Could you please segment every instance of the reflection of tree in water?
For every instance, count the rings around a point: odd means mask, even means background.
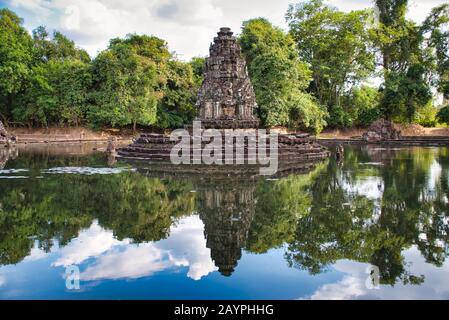
[[[257,186],[254,197],[257,201],[255,216],[249,232],[246,250],[256,253],[264,253],[273,248],[277,248],[286,243],[294,240],[297,220],[307,214],[312,200],[309,190],[311,182],[319,178],[320,174],[327,165],[327,161],[318,165],[314,170],[300,174],[293,174],[278,180],[270,181],[261,181]]]
[[[189,183],[178,181],[172,181],[149,178],[133,172],[109,175],[94,175],[90,176],[69,174],[47,175],[44,180],[37,177],[42,173],[37,168],[39,160],[23,158],[19,161],[30,161],[29,165],[34,167],[28,179],[3,179],[0,197],[0,264],[17,263],[29,254],[32,247],[38,242],[39,247],[47,252],[51,249],[55,241],[62,247],[79,234],[80,229],[89,227],[94,219],[97,219],[102,227],[113,230],[115,236],[120,239],[129,238],[137,242],[154,241],[167,237],[171,226],[176,219],[194,211],[194,194],[190,193],[191,187]],[[81,166],[103,164],[106,159],[85,157],[66,159],[64,165],[69,166]],[[53,160],[46,159],[48,167],[54,165]],[[59,158],[57,164],[62,165]]]
[[[422,148],[397,150],[389,157],[385,157],[385,150],[364,150],[370,152],[355,152],[349,147],[342,168],[336,168],[335,163],[331,162],[325,175],[314,181],[311,187],[313,201],[308,215],[298,220],[295,240],[290,242],[286,257],[291,264],[314,273],[320,273],[329,265],[340,259],[350,259],[379,266],[382,283],[392,285],[399,279],[406,283],[420,284],[424,278],[409,273],[407,263],[402,255],[402,251],[416,245],[428,262],[441,266],[445,259],[444,246],[447,242],[447,193],[441,190],[447,188],[444,180],[449,168],[441,162],[443,174],[434,191],[428,187],[431,180],[429,174],[433,160],[439,158],[435,150]],[[353,185],[372,175],[381,177],[383,190],[381,201],[371,200],[361,194],[348,191],[345,185]],[[364,162],[377,162],[379,158],[383,161],[379,164],[368,166]],[[438,149],[438,153],[445,152],[446,149]]]
[[[112,175],[59,175],[36,179],[41,173],[39,167],[70,166],[104,166],[106,159],[101,155],[66,158],[46,156],[21,157],[8,163],[24,168],[30,168],[30,179],[3,181],[0,196],[0,264],[17,263],[29,254],[36,240],[44,250],[50,250],[55,240],[62,246],[78,235],[80,229],[89,227],[93,219],[97,219],[102,227],[112,230],[118,239],[130,238],[136,242],[156,241],[167,237],[171,226],[181,217],[197,211],[205,226],[205,235],[212,258],[222,274],[229,275],[234,271],[244,249],[257,254],[286,245],[286,259],[293,266],[307,270],[314,274],[320,273],[337,260],[348,259],[378,265],[382,284],[393,284],[398,281],[417,284],[425,280],[420,275],[412,275],[402,253],[412,246],[416,246],[428,262],[440,267],[445,262],[448,239],[449,157],[448,148],[387,150],[363,147],[362,151],[348,147],[342,164],[337,166],[334,160],[323,163],[308,173],[292,174],[277,180],[267,180],[249,175],[232,176],[200,173],[182,176],[173,171],[158,175],[156,168]],[[355,185],[376,176],[381,198],[376,199],[358,191]],[[429,174],[436,163],[442,168],[438,180]]]

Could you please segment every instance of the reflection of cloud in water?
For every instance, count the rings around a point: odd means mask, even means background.
[[[364,285],[368,275],[365,271],[369,265],[368,264],[344,260],[338,262],[334,265],[334,269],[348,274],[342,278],[338,283],[326,284],[320,287],[308,298],[313,299],[407,299],[449,299],[449,279],[447,275],[449,271],[449,262],[446,262],[440,269],[426,262],[416,247],[412,248],[404,252],[405,259],[412,262],[410,269],[413,274],[425,276],[425,282],[420,285],[405,285],[400,282],[396,283],[394,287],[387,285],[381,285],[379,290],[370,290]]]
[[[119,168],[106,168],[84,167],[56,167],[52,168],[41,171],[44,174],[68,174],[91,175],[105,175],[118,174],[124,172],[136,171],[136,168],[129,168],[125,167]],[[15,175],[13,174],[28,172],[28,169],[4,169],[0,171],[0,179],[26,179],[30,176],[23,176]],[[37,178],[42,178],[41,176]]]
[[[0,275],[0,287],[4,285],[6,282],[5,278],[3,277],[5,276]]]
[[[58,266],[65,266],[73,264],[79,264],[90,258],[95,258],[94,262],[88,265],[81,275],[81,279],[88,280],[132,278],[138,278],[151,275],[156,272],[179,266],[189,267],[187,276],[195,280],[200,279],[216,269],[210,257],[210,249],[206,248],[206,241],[203,234],[204,226],[198,216],[192,216],[180,220],[176,226],[172,227],[169,238],[155,243],[131,244],[129,240],[119,241],[114,238],[112,232],[105,230],[99,226],[97,222],[93,223],[89,229],[82,231],[78,237],[72,241],[65,247],[61,249],[61,255],[53,265]]]
[[[437,182],[438,181],[440,177],[442,172],[442,168],[440,164],[435,160],[434,160],[431,165],[429,170],[428,177],[428,186],[427,186],[429,191],[435,191]]]
[[[89,228],[80,232],[78,237],[74,239],[66,246],[60,250],[61,256],[53,264],[53,266],[65,266],[82,263],[91,257],[97,257],[117,245],[125,245],[129,243],[129,240],[119,241],[113,237],[113,232],[102,228],[98,223],[98,221],[94,221]]]
[[[30,254],[26,257],[24,259],[25,262],[31,261],[35,261],[40,260],[47,257],[47,253],[43,250],[38,247],[38,242],[36,241],[33,248],[31,249]],[[50,251],[53,251],[53,247],[52,250]]]
[[[191,216],[182,220],[176,227],[172,228],[170,237],[166,240],[159,242],[158,247],[168,252],[171,263],[177,266],[189,266],[188,276],[193,279],[197,280],[211,272],[217,270],[210,256],[211,256],[210,249],[206,247],[206,240],[204,236],[204,227],[203,223],[198,216]]]
[[[2,169],[1,171],[0,169],[0,174],[11,174],[18,173],[27,172],[30,170],[26,169]]]
[[[116,279],[125,278],[138,278],[151,275],[156,272],[163,270],[168,267],[163,258],[163,253],[150,243],[146,243],[138,246],[127,246],[122,250],[124,248],[114,247],[103,255],[97,258],[94,264],[87,267],[85,271],[82,272],[80,276],[82,280]]]
[[[26,176],[0,176],[0,179],[27,179],[30,177]]]
[[[365,196],[371,200],[380,200],[383,194],[384,187],[384,183],[381,177],[367,177],[357,181],[353,183],[349,183],[344,180],[343,186],[344,190],[350,193],[359,194],[357,195]]]

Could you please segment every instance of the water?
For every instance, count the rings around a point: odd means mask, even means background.
[[[333,158],[323,162],[307,173],[297,173],[275,178],[197,174],[186,175],[161,173],[156,167],[117,162],[94,150],[92,145],[28,146],[2,156],[0,175],[0,299],[90,299],[101,298],[124,299],[291,299],[449,299],[448,228],[449,148],[412,148],[346,147],[344,161],[338,165]],[[80,270],[80,289],[70,290],[66,285],[65,273],[73,265]]]

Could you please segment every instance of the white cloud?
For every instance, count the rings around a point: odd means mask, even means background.
[[[382,178],[378,177],[371,176],[367,177],[356,180],[358,181],[351,182],[343,180],[343,187],[346,192],[353,193],[362,196],[364,196],[371,200],[378,200],[380,201],[383,194],[384,184]]]
[[[30,261],[36,261],[44,258],[47,257],[48,253],[47,253],[43,250],[38,248],[37,243],[37,241],[35,245],[31,250],[30,253],[26,258],[25,256],[24,260],[25,262]],[[56,250],[52,248],[52,251]]]
[[[166,240],[158,243],[158,247],[168,252],[170,261],[173,264],[177,266],[189,266],[188,276],[197,281],[211,272],[217,270],[210,256],[210,249],[206,247],[206,240],[203,233],[204,225],[198,216],[191,216],[182,220],[176,227],[172,229],[170,237]]]
[[[126,278],[133,279],[151,275],[156,272],[163,270],[168,267],[166,263],[163,259],[163,253],[154,246],[154,244],[144,244],[137,246],[130,246],[122,250],[115,248],[108,252],[104,255],[97,258],[94,264],[88,266],[80,275],[81,280],[89,280],[112,279]]]
[[[151,275],[156,272],[166,270],[170,268],[183,266],[188,268],[187,276],[197,281],[217,269],[210,257],[210,249],[206,248],[206,241],[204,237],[204,226],[198,216],[191,216],[180,220],[178,224],[172,227],[168,238],[155,243],[131,244],[129,240],[119,241],[114,238],[112,232],[102,229],[95,220],[89,229],[80,232],[79,236],[59,251],[61,255],[52,266],[65,266],[84,262],[91,258],[92,260],[81,274],[81,279],[85,281],[107,279],[134,279]]]
[[[317,300],[326,299],[340,300],[341,299],[385,299],[389,300],[406,299],[449,299],[449,279],[447,275],[449,271],[449,261],[439,268],[427,263],[416,247],[412,248],[404,252],[405,261],[409,261],[410,265],[407,267],[411,273],[418,276],[424,275],[425,279],[424,283],[420,285],[404,285],[401,283],[396,283],[394,287],[387,285],[381,285],[379,290],[371,290],[366,287],[365,283],[368,276],[366,270],[369,265],[367,264],[346,260],[337,262],[334,266],[335,269],[346,274],[343,279],[335,283],[330,284],[326,284],[320,287],[308,298]]]
[[[113,232],[104,229],[98,225],[98,221],[94,221],[89,228],[80,232],[78,237],[74,239],[67,245],[60,250],[61,256],[51,265],[56,266],[68,266],[70,265],[79,264],[92,257],[96,257],[109,250],[116,245],[128,244],[130,240],[119,241],[113,237]]]
[[[52,10],[49,2],[44,0],[14,0],[10,1],[12,7],[20,8],[24,8],[29,10],[33,12],[37,15],[39,15],[43,17],[43,18],[47,18],[52,14]]]

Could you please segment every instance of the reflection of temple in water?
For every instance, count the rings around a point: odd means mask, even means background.
[[[197,195],[197,211],[204,224],[204,233],[206,240],[206,245],[211,251],[211,258],[223,276],[229,276],[233,273],[242,255],[242,250],[247,244],[248,233],[255,215],[257,202],[256,195],[256,187],[262,178],[257,173],[257,169],[244,166],[233,166],[233,170],[224,166],[205,166],[174,165],[164,162],[153,162],[149,167],[147,163],[140,167],[138,162],[128,160],[138,167],[138,171],[145,175],[165,179],[182,179],[192,183]],[[280,168],[285,168],[285,171],[278,172],[277,177],[285,176],[291,173],[301,173],[308,172],[314,168],[314,163],[302,163],[292,167],[291,164],[280,163]]]
[[[222,275],[230,276],[237,265],[242,253],[242,249],[246,244],[248,232],[255,213],[256,200],[254,198],[256,185],[256,181],[251,180],[247,181],[239,181],[230,180],[214,185],[204,185],[197,187],[198,199],[198,211],[201,219],[206,227],[204,231],[207,242],[207,246],[211,251],[211,257],[215,264],[219,269]]]
[[[241,170],[236,174],[223,166],[217,167],[205,166],[202,170],[198,171],[190,166],[179,166],[166,163],[152,163],[151,167],[139,168],[138,171],[145,175],[165,179],[183,179],[191,181],[196,192],[197,211],[204,225],[204,233],[206,240],[206,245],[211,251],[211,257],[222,275],[228,276],[232,274],[242,255],[242,248],[245,247],[250,227],[255,214],[256,203],[255,194],[256,187],[259,181],[259,176],[254,173],[254,168],[247,168],[248,171]],[[207,170],[213,171],[206,174]]]

